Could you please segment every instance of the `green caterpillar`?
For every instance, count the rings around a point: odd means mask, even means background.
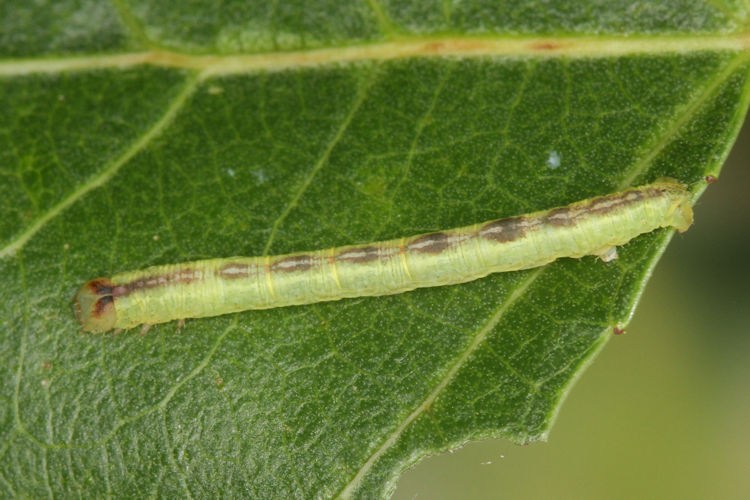
[[[81,287],[75,298],[76,317],[85,331],[98,332],[166,322],[177,319],[206,317],[253,309],[263,309],[355,297],[394,294],[419,288],[455,284],[474,280],[492,273],[538,267],[562,257],[600,256],[605,262],[617,257],[615,248],[638,235],[669,225],[683,232],[692,224],[691,195],[684,184],[664,181],[574,203],[568,206],[437,232],[393,240],[277,256],[222,258],[159,266],[90,281]]]

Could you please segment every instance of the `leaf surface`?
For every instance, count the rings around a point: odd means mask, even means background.
[[[0,6],[5,28],[0,36],[0,273],[3,277],[0,310],[0,492],[16,496],[137,496],[368,497],[388,495],[401,470],[427,454],[453,448],[470,439],[501,436],[522,443],[545,438],[570,384],[618,326],[624,328],[652,269],[672,234],[667,229],[639,237],[620,249],[618,261],[564,259],[539,269],[495,275],[463,285],[424,289],[395,296],[355,299],[192,320],[178,333],[175,323],[156,326],[145,337],[79,334],[70,299],[83,281],[128,270],[203,258],[286,253],[400,237],[558,206],[669,176],[691,184],[698,195],[705,175],[717,175],[747,109],[746,9],[741,2],[542,2],[292,2],[182,3],[65,1],[33,4],[18,0]]]

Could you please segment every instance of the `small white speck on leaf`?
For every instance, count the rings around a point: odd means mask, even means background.
[[[267,180],[267,176],[264,170],[260,169],[261,170],[253,171],[252,174],[256,179],[259,185],[260,184],[264,184]]]
[[[231,177],[234,177],[236,174],[235,170],[230,168],[226,169],[227,174]]]
[[[561,157],[559,153],[555,150],[551,150],[547,159],[546,164],[549,169],[554,169],[558,168],[561,164]]]
[[[159,239],[159,235],[153,235],[153,237],[152,237],[154,241],[158,241]]]

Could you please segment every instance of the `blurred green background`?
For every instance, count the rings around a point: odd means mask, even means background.
[[[676,235],[656,268],[625,335],[613,337],[568,394],[547,442],[521,446],[502,440],[475,441],[454,452],[428,458],[405,473],[400,479],[394,499],[524,498],[601,499],[750,499],[750,262],[750,126],[746,123],[717,183],[709,187],[696,206],[695,224],[687,233]]]

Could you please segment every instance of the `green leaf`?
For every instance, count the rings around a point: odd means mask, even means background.
[[[558,206],[670,175],[702,191],[704,175],[717,176],[748,105],[747,11],[741,2],[529,2],[333,2],[162,2],[70,0],[43,3],[12,0],[0,5],[0,204],[0,273],[2,280],[0,315],[0,492],[8,496],[374,497],[392,492],[399,472],[422,457],[480,438],[502,436],[521,443],[544,439],[572,382],[617,327],[625,327],[650,273],[672,234],[665,230],[645,235],[622,247],[617,262],[565,259],[535,270],[494,275],[474,282],[401,294],[190,320],[179,333],[174,323],[155,326],[145,337],[79,334],[70,299],[84,281],[122,271],[201,258],[299,251],[405,236]]]

